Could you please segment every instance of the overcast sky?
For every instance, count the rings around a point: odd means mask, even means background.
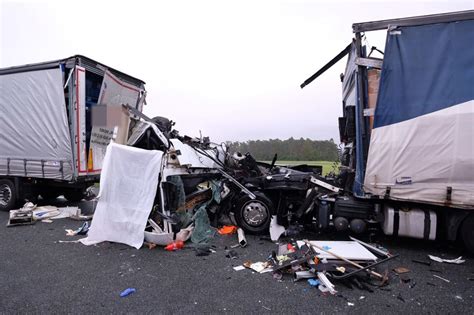
[[[199,135],[199,130],[215,141],[302,137],[316,139],[338,138],[337,118],[341,115],[341,95],[339,75],[344,69],[345,59],[304,89],[299,88],[300,84],[345,47],[352,38],[352,23],[425,14],[474,9],[474,0],[462,1],[297,1],[108,1],[18,1],[0,0],[0,67],[10,66],[63,58],[76,54],[82,54],[145,81],[148,92],[148,104],[143,111],[150,116],[165,116],[177,122],[176,127],[182,134]],[[368,44],[383,49],[385,32],[367,33]]]

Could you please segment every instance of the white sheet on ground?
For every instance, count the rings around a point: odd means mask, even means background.
[[[153,151],[140,149],[112,143],[108,146],[103,164],[100,186],[100,198],[98,202],[87,238],[80,240],[85,246],[99,243],[103,241],[109,241],[127,244],[138,249],[142,246],[144,239],[144,231],[149,214],[152,209],[154,198],[156,194],[161,163],[162,151]]]

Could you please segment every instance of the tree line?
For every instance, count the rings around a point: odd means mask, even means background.
[[[275,153],[278,154],[278,160],[295,161],[336,161],[338,157],[338,148],[333,139],[327,140],[314,140],[301,138],[297,139],[291,138],[284,140],[277,139],[263,140],[251,140],[243,142],[228,142],[231,152],[240,152],[244,154],[248,152],[257,160],[268,161],[272,160]]]

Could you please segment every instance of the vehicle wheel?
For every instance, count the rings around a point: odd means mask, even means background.
[[[252,199],[247,196],[240,198],[235,205],[234,213],[237,224],[246,232],[253,234],[260,234],[268,232],[272,214],[274,209],[271,200],[264,195],[255,193],[257,199]]]
[[[82,200],[84,196],[84,191],[81,189],[72,189],[70,190],[66,190],[64,193],[64,197],[69,201],[74,202],[78,202]]]
[[[472,254],[474,254],[474,214],[470,214],[463,222],[461,228],[461,236],[467,250]]]
[[[3,211],[8,211],[15,208],[17,200],[16,196],[15,187],[14,183],[12,181],[5,179],[0,179],[0,210]]]

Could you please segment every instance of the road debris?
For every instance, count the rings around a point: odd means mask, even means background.
[[[175,241],[167,245],[164,249],[168,251],[175,251],[183,248],[184,247],[184,243],[185,242],[177,240],[179,241]]]
[[[136,289],[134,288],[128,288],[126,289],[120,293],[120,297],[125,297],[130,295],[136,292]]]
[[[84,235],[88,234],[89,229],[89,225],[88,222],[84,222],[82,225],[82,226],[75,230],[69,229],[65,229],[66,233],[67,236]]]
[[[398,274],[402,274],[410,272],[410,270],[404,267],[399,267],[392,269]]]
[[[462,259],[462,256],[457,257],[459,258],[451,259],[444,259],[436,256],[428,255],[429,258],[434,261],[442,263],[459,264],[461,264],[465,262],[466,261]]]
[[[448,283],[450,283],[450,280],[447,279],[437,275],[433,275],[433,277],[440,279]]]
[[[231,226],[226,225],[219,229],[218,228],[218,233],[221,235],[235,234],[237,231],[237,227],[233,225]]]
[[[236,271],[238,271],[245,270],[246,268],[246,267],[242,265],[238,265],[240,266],[236,266],[232,268]]]

